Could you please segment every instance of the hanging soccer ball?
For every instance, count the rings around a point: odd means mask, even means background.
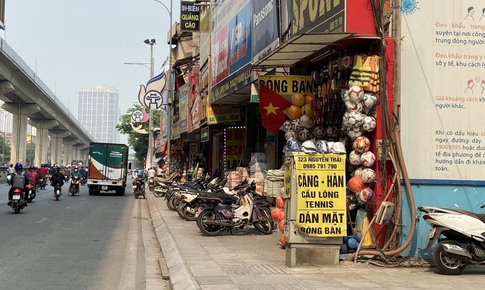
[[[366,167],[370,167],[374,164],[375,160],[375,156],[371,151],[367,151],[361,154],[361,164],[365,166]]]
[[[292,120],[294,120],[299,119],[302,114],[302,112],[301,107],[293,105],[289,108],[288,107],[287,113],[286,113],[288,117]]]
[[[348,124],[349,122],[350,126],[359,127],[362,125],[363,121],[365,115],[362,114],[356,111],[350,111],[348,117]]]
[[[374,118],[370,116],[366,116],[363,120],[363,122],[362,127],[364,131],[369,132],[373,131],[376,127],[376,122],[375,118]]]
[[[313,121],[306,115],[302,115],[299,120],[299,124],[303,127],[308,129],[308,128],[312,127],[313,123]]]
[[[291,139],[291,138],[295,138],[297,137],[295,132],[291,130],[289,130],[285,132],[285,140],[287,140],[287,141]]]
[[[318,140],[316,143],[317,152],[322,153],[328,153],[329,151],[327,142],[324,140]]]
[[[364,94],[364,90],[360,86],[356,85],[354,85],[349,88],[348,93],[351,101],[356,102],[354,103],[360,102],[363,98]]]
[[[360,167],[356,169],[351,173],[351,176],[357,176],[362,177],[362,171],[364,168],[365,167]]]
[[[303,126],[301,126],[300,121],[299,119],[295,119],[297,120],[292,120],[290,126],[290,130],[294,131],[296,133],[302,130],[303,128]]]
[[[296,134],[298,135],[298,140],[302,141],[302,142],[307,140],[311,138],[312,137],[309,130],[305,128],[304,128]]]
[[[370,187],[365,187],[357,193],[356,194],[357,199],[359,203],[364,204],[370,202],[374,199],[375,193]]]
[[[361,153],[357,152],[356,150],[352,150],[349,154],[349,163],[353,165],[360,165],[361,163]]]
[[[362,136],[363,135],[363,131],[362,131],[361,127],[357,127],[351,126],[346,128],[347,132],[347,135],[353,140],[357,139],[357,138]]]
[[[305,95],[304,95],[301,93],[296,93],[291,96],[291,101],[292,105],[296,106],[301,107],[305,104],[306,100]]]
[[[348,182],[348,187],[352,192],[357,193],[365,187],[365,185],[364,181],[361,177],[357,176],[353,176]]]
[[[363,97],[363,102],[364,108],[366,111],[367,112],[374,107],[377,103],[377,97],[372,93],[365,93]]]
[[[286,120],[283,125],[283,127],[282,125],[284,131],[286,132],[290,130],[291,128],[291,122],[290,120]]]
[[[313,131],[314,136],[318,139],[322,139],[324,136],[325,132],[323,128],[323,127],[320,126],[316,126]]]
[[[343,116],[342,121],[343,126],[348,127],[352,126],[351,125],[349,121],[349,116],[350,112],[345,112]]]
[[[339,129],[337,127],[333,126],[330,126],[326,128],[326,136],[328,136],[330,138],[334,138],[338,137],[339,133]]]
[[[362,153],[369,150],[370,148],[370,141],[367,137],[363,136],[360,136],[355,139],[352,146],[353,148],[354,149]]]
[[[361,174],[360,174],[362,179],[363,179],[365,183],[369,183],[377,181],[376,180],[376,175],[374,170],[370,168],[363,168]]]

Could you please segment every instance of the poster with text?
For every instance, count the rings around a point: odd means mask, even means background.
[[[458,0],[429,0],[427,1],[412,1],[402,7],[401,50],[401,137],[404,156],[409,176],[415,183],[464,184],[485,184],[482,172],[485,168],[485,123],[482,117],[485,111],[485,1],[479,0],[462,1]]]
[[[346,192],[345,169],[345,155],[335,154],[295,154],[294,158],[296,173],[297,211],[296,224],[299,232],[305,235],[317,237],[341,237],[346,235]]]

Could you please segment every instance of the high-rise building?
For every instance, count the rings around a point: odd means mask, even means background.
[[[96,142],[100,142],[119,143],[119,133],[116,128],[116,126],[119,120],[119,94],[117,89],[98,85],[94,88],[79,89],[78,94],[78,120],[94,138]]]

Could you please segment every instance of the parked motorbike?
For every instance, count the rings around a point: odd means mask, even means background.
[[[69,191],[70,192],[72,196],[81,194],[80,193],[80,187],[79,189],[81,178],[80,176],[79,176],[74,176],[71,178],[71,182],[70,186]]]
[[[136,199],[141,198],[146,198],[145,193],[145,183],[143,177],[137,177],[132,183],[134,195]]]
[[[149,177],[147,182],[148,184],[148,189],[153,192],[155,187],[155,182],[153,177]]]
[[[439,241],[433,251],[432,258],[438,273],[449,275],[458,275],[462,273],[467,266],[472,265],[485,264],[485,214],[478,214],[464,210],[422,206],[417,209],[424,213],[423,218],[432,228],[428,236],[429,241],[425,250],[429,249],[436,241]],[[481,208],[485,207],[483,204]]]
[[[26,190],[27,198],[28,202],[32,202],[32,201],[36,196],[36,188],[32,183],[31,185],[30,183],[26,185]]]
[[[206,191],[182,193],[180,204],[177,210],[181,216],[190,221],[196,221],[200,213],[207,209],[213,209],[220,199],[231,200],[233,204],[237,204],[239,199],[237,195],[237,191],[247,186],[248,184],[247,180],[245,180],[231,190],[226,187],[224,187],[227,182],[227,178],[223,178],[215,182],[215,183],[211,188],[210,185]]]
[[[254,202],[255,196],[259,194],[252,190],[255,186],[253,181],[253,183],[238,191],[237,194],[239,197],[239,205],[236,207],[233,206],[233,200],[229,198],[220,197],[214,208],[205,210],[201,212],[197,219],[197,225],[203,234],[209,236],[219,235],[224,229],[228,229],[232,232],[235,229],[243,229],[252,225],[260,232],[264,234],[271,234],[273,230],[273,224],[271,216],[267,211],[263,210],[259,204]]]
[[[54,196],[57,202],[58,201],[59,201],[60,196],[62,193],[62,185],[60,183],[56,183],[54,187]]]
[[[24,199],[24,189],[22,188],[14,187],[13,190],[12,200],[10,204],[10,205],[14,211],[15,214],[19,214],[22,209],[26,206],[27,206],[27,202]]]

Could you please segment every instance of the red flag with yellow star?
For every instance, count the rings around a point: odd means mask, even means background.
[[[259,103],[260,111],[262,118],[262,125],[267,129],[276,134],[277,134],[279,129],[283,124],[285,122],[286,118],[284,111],[292,105],[292,104],[278,94],[267,87],[261,83],[259,85]]]

